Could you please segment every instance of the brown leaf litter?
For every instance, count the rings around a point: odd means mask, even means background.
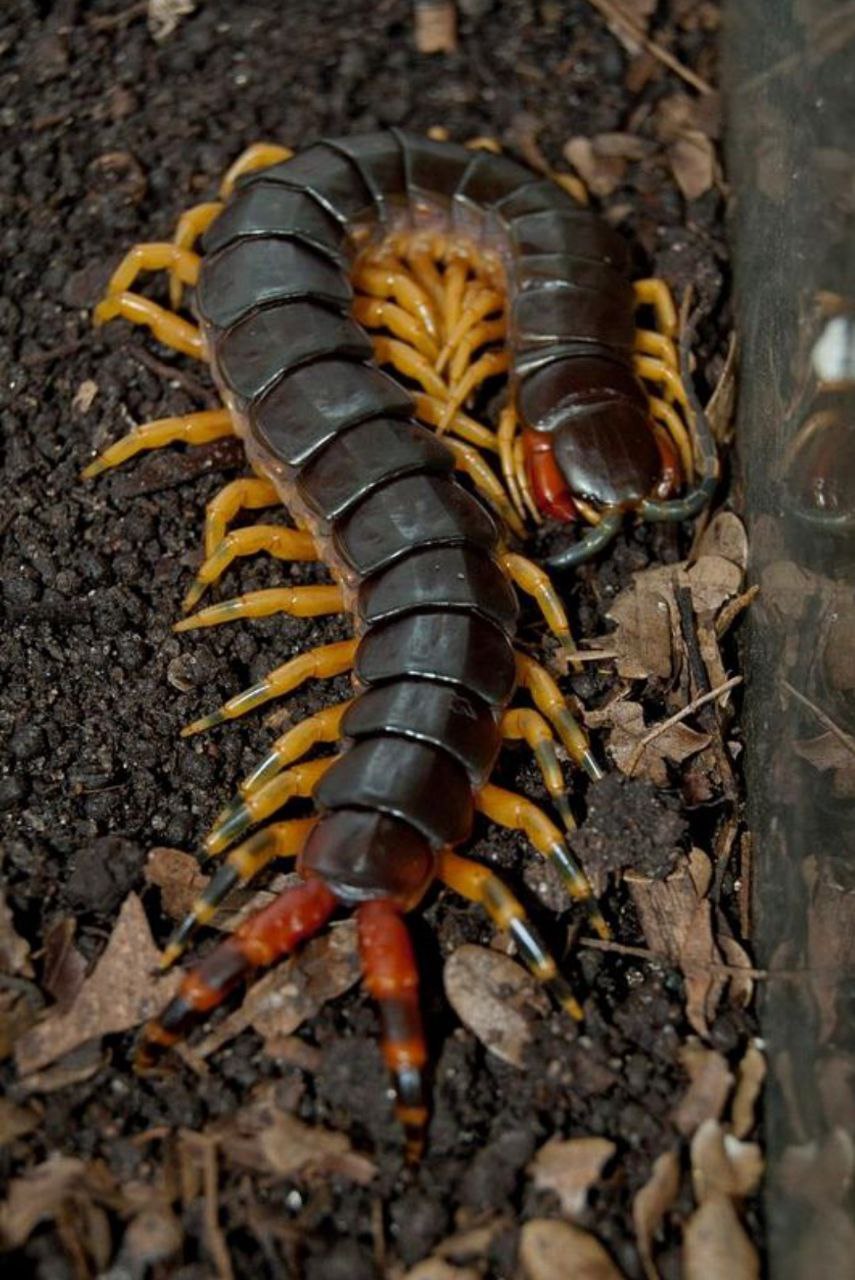
[[[529,1169],[537,1188],[553,1191],[557,1195],[564,1215],[574,1221],[579,1219],[587,1204],[589,1193],[598,1182],[604,1169],[614,1157],[617,1149],[614,1143],[605,1138],[593,1137],[580,1137],[566,1140],[552,1137],[537,1153]]]
[[[43,1020],[23,1035],[14,1046],[16,1063],[21,1076],[37,1071],[92,1040],[131,1029],[157,1013],[177,989],[181,974],[157,976],[159,952],[153,940],[140,899],[132,892],[122,905],[112,935],[94,970],[68,1008],[51,1010]]]
[[[519,965],[503,954],[484,947],[468,944],[458,948],[445,962],[443,977],[445,992],[450,1004],[461,1021],[495,1056],[516,1067],[523,1067],[527,1047],[532,1039],[534,1018],[545,1016],[550,1006],[542,987]]]
[[[571,1276],[576,1280],[621,1280],[621,1274],[604,1248],[595,1237],[582,1229],[565,1222],[551,1219],[533,1219],[523,1225],[520,1238],[519,1258],[525,1280],[566,1280]]]

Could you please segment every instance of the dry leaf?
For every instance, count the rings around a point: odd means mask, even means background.
[[[550,1008],[543,990],[530,975],[510,958],[488,948],[467,944],[457,949],[446,962],[444,969],[444,985],[447,998],[463,1024],[496,1056],[513,1066],[522,1067],[532,1032],[531,1023],[533,1015],[545,1016]]]
[[[715,153],[713,143],[706,135],[697,130],[689,130],[674,141],[668,148],[668,157],[671,169],[678,186],[686,200],[691,201],[699,198],[712,187],[715,176]]]
[[[674,670],[672,656],[675,640],[679,646],[678,617],[674,601],[675,575],[678,581],[682,566],[660,566],[633,575],[632,585],[622,590],[607,611],[607,616],[616,623],[616,629],[603,641],[616,652],[617,673],[626,679],[645,679],[652,676],[665,681],[671,679]]]
[[[106,1056],[102,1050],[100,1040],[96,1039],[76,1048],[45,1069],[29,1073],[20,1081],[20,1085],[29,1094],[55,1092],[74,1084],[81,1083],[95,1076],[106,1061]]]
[[[608,753],[620,771],[630,776],[646,778],[656,786],[665,787],[669,780],[666,761],[679,764],[707,747],[711,740],[710,735],[696,731],[683,722],[670,725],[642,747],[642,742],[655,726],[646,724],[642,704],[620,697],[598,710],[585,713],[586,725],[596,728],[610,728],[607,744]]]
[[[526,1280],[592,1280],[622,1280],[621,1274],[601,1244],[590,1234],[565,1222],[546,1219],[535,1219],[523,1224],[520,1239],[519,1258]]]
[[[42,987],[54,998],[58,1009],[64,1011],[73,1003],[83,983],[87,966],[84,956],[73,946],[76,923],[74,917],[61,917],[49,928],[45,937],[44,948]]]
[[[272,1088],[263,1086],[259,1091],[257,1099],[228,1120],[213,1126],[225,1158],[237,1165],[285,1179],[340,1176],[366,1186],[376,1176],[377,1168],[370,1159],[355,1152],[346,1136],[320,1127],[307,1125],[278,1107],[273,1099]]]
[[[647,1280],[660,1280],[653,1259],[653,1240],[660,1230],[666,1214],[676,1200],[680,1186],[680,1160],[677,1151],[671,1150],[656,1158],[648,1181],[634,1197],[632,1209],[633,1222],[639,1250]]]
[[[158,954],[139,898],[132,892],[125,901],[105,951],[69,1009],[51,1013],[17,1042],[15,1053],[18,1070],[23,1075],[38,1070],[92,1039],[131,1029],[158,1012],[174,993],[181,979],[180,973],[157,977]]]
[[[696,1199],[700,1204],[719,1195],[740,1199],[755,1193],[762,1177],[764,1165],[760,1145],[742,1142],[731,1134],[726,1134],[716,1119],[708,1119],[702,1123],[693,1137],[691,1145],[691,1162],[693,1183]]]
[[[577,1219],[585,1209],[589,1192],[599,1179],[603,1169],[616,1153],[616,1144],[603,1138],[592,1137],[566,1140],[555,1138],[549,1140],[537,1153],[529,1169],[537,1188],[552,1191],[558,1196],[564,1214],[571,1219]]]
[[[722,958],[714,940],[710,904],[706,897],[712,877],[712,866],[706,853],[693,848],[685,866],[659,882],[633,874],[626,877],[649,948],[665,955],[682,969],[686,981],[687,1018],[699,1035],[706,1038],[709,1030],[708,1020],[713,1017],[727,980],[721,970]]]
[[[146,882],[161,889],[161,904],[165,913],[173,920],[181,919],[189,910],[210,879],[201,869],[199,861],[195,856],[170,847],[155,847],[150,850],[147,856],[144,871]]]
[[[731,1108],[731,1128],[735,1137],[743,1139],[755,1125],[755,1106],[761,1092],[766,1073],[766,1061],[763,1053],[756,1043],[752,1042],[746,1050],[737,1068],[737,1081]]]
[[[479,1280],[481,1272],[468,1267],[456,1267],[438,1258],[433,1257],[425,1260],[406,1272],[401,1280]]]
[[[15,929],[11,910],[6,901],[5,893],[0,888],[0,973],[28,977],[32,977],[33,971],[29,958],[30,949],[28,943],[18,935]]]
[[[148,28],[155,42],[162,42],[169,38],[177,28],[182,18],[191,14],[196,6],[196,0],[148,0],[147,18]]]
[[[414,10],[415,44],[417,51],[422,54],[451,53],[457,49],[457,15],[453,0],[429,0],[429,2],[416,5]]]
[[[690,1086],[673,1113],[673,1121],[679,1132],[690,1137],[705,1122],[710,1119],[718,1120],[722,1115],[733,1084],[733,1076],[724,1057],[716,1051],[701,1044],[695,1038],[690,1038],[680,1051],[680,1059],[690,1079]]]
[[[18,1106],[9,1099],[0,1097],[0,1148],[6,1146],[35,1129],[40,1122],[39,1116],[31,1109]]]
[[[683,1280],[758,1280],[760,1270],[757,1252],[744,1230],[731,1200],[722,1194],[710,1197],[689,1219],[684,1230],[683,1253]]]
[[[739,942],[719,928],[717,935],[717,945],[732,972],[728,979],[728,995],[731,1003],[741,1008],[746,1008],[752,999],[754,987],[754,979],[750,971],[752,967],[750,956]]]
[[[305,1021],[314,1017],[326,1002],[344,993],[357,981],[360,972],[355,920],[346,920],[310,943],[296,956],[264,976],[250,988],[240,1006],[220,1023],[193,1051],[203,1059],[248,1027],[252,1026],[268,1042],[289,1036]]]
[[[583,180],[591,193],[599,197],[610,196],[622,182],[626,169],[626,161],[618,155],[603,155],[598,152],[592,140],[588,137],[578,136],[570,139],[563,147],[563,154]]]
[[[87,1230],[86,1248],[95,1256],[102,1253],[99,1227],[106,1223],[93,1202],[93,1198],[114,1202],[115,1184],[105,1166],[98,1164],[89,1165],[71,1156],[54,1155],[10,1183],[8,1196],[0,1207],[0,1249],[16,1249],[26,1241],[40,1222],[63,1215],[72,1223],[77,1215],[96,1229],[91,1232]],[[67,1207],[73,1206],[75,1212],[68,1212]]]

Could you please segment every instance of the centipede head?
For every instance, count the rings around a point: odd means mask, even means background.
[[[557,361],[534,373],[522,386],[519,409],[525,425],[523,444],[532,494],[542,514],[565,523],[578,515],[577,498],[600,507],[630,509],[657,490],[663,468],[643,388],[629,369],[604,357],[582,355]]]

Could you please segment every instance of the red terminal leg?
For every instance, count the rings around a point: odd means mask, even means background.
[[[252,916],[233,934],[212,951],[186,975],[176,995],[159,1018],[146,1025],[137,1053],[136,1063],[138,1070],[147,1071],[156,1066],[164,1051],[184,1037],[203,1016],[223,1002],[236,985],[258,968],[266,967],[318,932],[337,906],[336,898],[322,880],[313,879],[284,891],[266,908]]]
[[[384,1058],[393,1077],[397,1096],[397,1115],[405,1131],[406,1157],[409,1163],[415,1163],[422,1155],[427,1115],[423,1069],[427,1059],[418,998],[418,972],[411,941],[399,907],[388,899],[362,903],[357,913],[360,952],[365,986],[378,1003],[382,1022]]]
[[[578,519],[578,510],[574,502],[568,485],[554,457],[552,439],[548,433],[525,430],[523,434],[523,445],[530,486],[539,510],[545,515],[564,523]]]

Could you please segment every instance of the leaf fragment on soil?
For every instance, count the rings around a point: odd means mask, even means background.
[[[733,1199],[741,1199],[753,1194],[757,1190],[763,1173],[764,1161],[758,1144],[743,1142],[725,1131],[716,1119],[708,1119],[700,1125],[691,1142],[691,1162],[693,1183],[696,1200],[702,1204],[712,1196],[723,1195]]]
[[[543,990],[523,968],[508,957],[488,948],[467,944],[458,948],[447,960],[444,969],[444,987],[449,1002],[464,1025],[496,1056],[513,1066],[522,1067],[526,1048],[532,1037],[532,1014],[546,1015],[550,1007]]]
[[[265,1039],[266,1045],[290,1035],[305,1021],[314,1017],[326,1002],[343,994],[357,981],[360,973],[355,920],[346,920],[310,943],[296,956],[272,970],[249,988],[240,1006],[228,1016],[200,1043],[194,1046],[194,1052],[203,1059],[251,1025]]]
[[[304,1123],[277,1105],[270,1088],[261,1086],[255,1100],[232,1117],[213,1126],[208,1132],[219,1141],[224,1157],[234,1164],[283,1179],[340,1176],[365,1186],[377,1175],[377,1167],[370,1159],[354,1151],[346,1135]]]
[[[520,1238],[519,1258],[526,1280],[591,1280],[622,1280],[622,1274],[615,1265],[604,1248],[594,1236],[583,1230],[566,1222],[549,1219],[533,1219],[523,1225]]]
[[[683,1246],[683,1280],[757,1280],[760,1274],[759,1260],[756,1249],[746,1234],[731,1200],[722,1194],[712,1196],[692,1214],[685,1226]]]
[[[100,1214],[92,1200],[98,1198],[111,1198],[115,1189],[113,1180],[104,1166],[96,1163],[88,1165],[81,1159],[55,1154],[10,1182],[7,1197],[0,1207],[0,1249],[11,1250],[22,1245],[41,1221],[67,1215],[70,1233],[76,1235],[73,1225],[76,1217],[81,1217],[91,1227],[93,1214]],[[100,1231],[91,1232],[97,1245]],[[68,1212],[67,1207],[73,1205],[78,1213]],[[102,1253],[102,1248],[91,1251]],[[89,1238],[86,1245],[94,1242]]]
[[[0,888],[0,973],[32,977],[33,971],[29,958],[30,950],[29,944],[16,932],[11,910],[8,905],[4,892]]]
[[[615,1155],[616,1145],[605,1138],[587,1137],[564,1140],[553,1137],[538,1151],[530,1167],[536,1188],[553,1191],[558,1197],[564,1214],[572,1220],[578,1219],[585,1209],[590,1191],[598,1181],[605,1166]]]
[[[650,1177],[634,1198],[632,1208],[633,1223],[639,1250],[647,1280],[659,1280],[659,1274],[653,1260],[653,1240],[660,1230],[666,1214],[676,1200],[680,1187],[680,1159],[676,1149],[665,1152],[655,1160]]]
[[[752,1042],[747,1048],[737,1068],[737,1081],[731,1108],[731,1129],[736,1138],[743,1139],[755,1125],[755,1109],[766,1075],[766,1062],[764,1054],[756,1043]]]
[[[44,1020],[29,1030],[17,1043],[15,1053],[18,1070],[23,1075],[38,1070],[89,1041],[106,1035],[129,1030],[154,1015],[171,997],[181,979],[178,973],[160,977],[157,972],[159,953],[152,937],[140,899],[132,892],[121,907],[117,921],[106,948],[91,975],[84,983],[72,1005],[64,1011],[50,1012]]]
[[[708,1120],[718,1120],[722,1115],[733,1084],[733,1076],[724,1057],[717,1051],[704,1045],[692,1037],[678,1054],[690,1080],[690,1086],[674,1111],[673,1120],[676,1128],[685,1136],[691,1136]]]

